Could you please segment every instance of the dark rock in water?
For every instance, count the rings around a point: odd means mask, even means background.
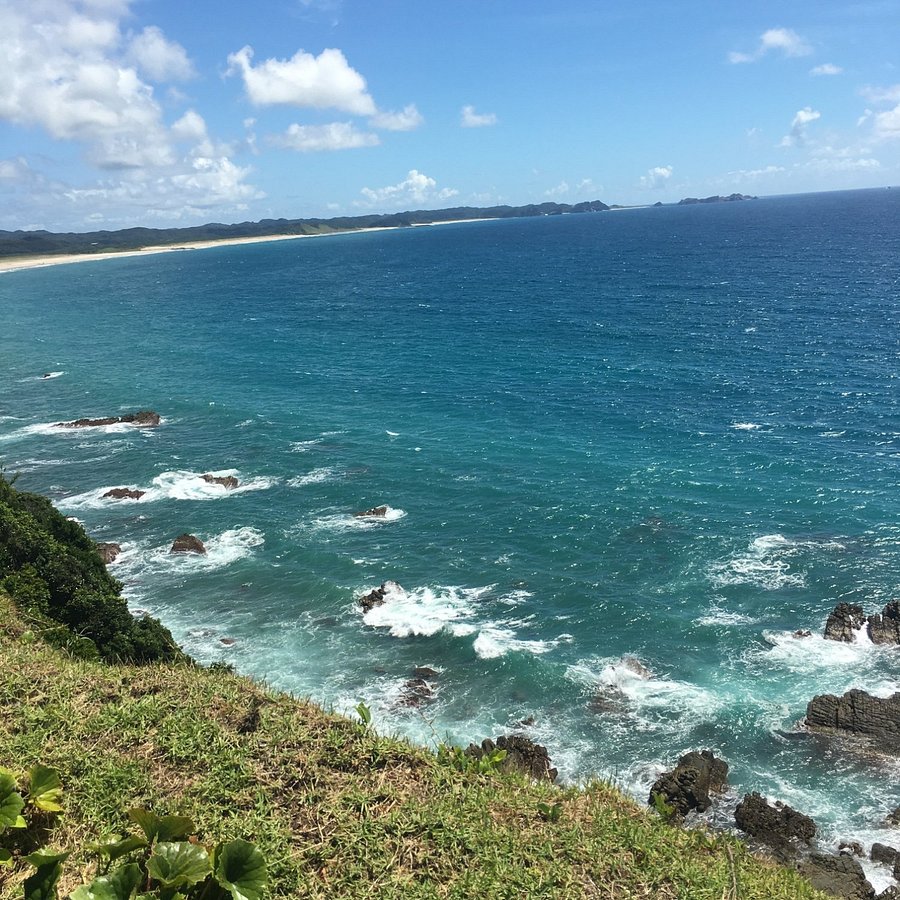
[[[846,900],[873,900],[875,893],[870,883],[866,880],[864,872],[859,862],[851,856],[814,853],[797,864],[797,870],[810,881],[813,887],[824,892]]]
[[[52,373],[45,373],[40,377],[43,379],[48,379],[53,377]]]
[[[434,679],[439,677],[439,672],[436,670],[428,666],[416,666],[413,671],[414,678],[429,679]]]
[[[864,857],[865,853],[861,844],[857,841],[844,841],[839,844],[839,852],[850,854],[857,857]]]
[[[236,645],[236,640],[228,637],[223,637],[225,638],[220,638],[220,642],[223,646],[230,647]]]
[[[771,848],[780,859],[785,860],[797,855],[798,845],[809,845],[816,833],[816,825],[812,819],[779,802],[772,806],[757,791],[746,795],[735,811],[735,820],[738,827],[752,837]]]
[[[728,765],[725,761],[718,758],[709,750],[689,752],[679,759],[675,769],[660,776],[651,788],[647,803],[654,805],[655,797],[659,796],[668,804],[673,806],[678,815],[683,817],[693,810],[703,812],[713,803],[709,793],[723,790],[727,783]]]
[[[97,542],[95,546],[104,563],[108,565],[114,561],[120,553],[122,548],[118,543],[102,542]]]
[[[201,475],[201,478],[208,483],[221,485],[227,489],[233,489],[239,487],[239,480],[234,476],[216,476],[208,473]]]
[[[807,638],[812,636],[812,631],[805,629],[798,629],[793,633],[793,637],[800,639]]]
[[[157,412],[145,410],[136,413],[95,419],[83,418],[73,421],[56,423],[57,427],[76,428],[96,427],[117,424],[129,424],[139,427],[155,427],[160,424],[161,418]]]
[[[193,535],[185,533],[181,535],[174,541],[170,551],[172,553],[192,553],[205,555],[207,551],[202,541]]]
[[[613,685],[595,693],[588,702],[587,707],[592,712],[600,714],[613,714],[620,715],[628,711],[628,698],[621,690]]]
[[[434,699],[434,690],[424,678],[416,677],[405,682],[403,691],[400,697],[399,704],[403,706],[416,708]]]
[[[872,642],[876,644],[883,644],[900,645],[900,602],[893,601],[885,606],[881,614],[869,616],[867,622],[867,631]]]
[[[499,736],[495,741],[485,738],[480,747],[471,743],[465,754],[477,759],[498,749],[506,751],[507,755],[499,766],[501,771],[518,771],[535,780],[544,780],[555,781],[558,773],[556,768],[552,767],[549,755],[545,747],[521,735]]]
[[[385,581],[381,586],[358,598],[358,603],[362,608],[364,613],[367,613],[377,606],[383,605],[387,594],[391,592],[402,592],[403,590],[397,582],[389,581]]]
[[[881,863],[893,867],[898,855],[898,851],[894,848],[881,843],[875,842],[872,846],[870,853],[870,859],[874,862]]]
[[[110,489],[102,495],[101,499],[139,499],[147,493],[142,490],[123,487]]]
[[[381,506],[374,507],[367,510],[361,511],[354,513],[354,517],[386,517],[388,510],[388,505],[379,505]]]
[[[888,825],[895,826],[900,826],[900,806],[898,806],[890,813],[888,815],[886,820]]]
[[[866,619],[864,611],[860,606],[853,604],[841,603],[832,611],[827,620],[824,635],[825,639],[851,643],[855,641],[856,634],[865,623]]]
[[[808,729],[825,730],[868,739],[882,752],[900,753],[900,692],[886,699],[874,697],[859,689],[852,689],[840,697],[826,694],[815,697],[807,705],[806,722]]]
[[[875,897],[875,900],[900,900],[900,887],[895,885],[891,885]]]

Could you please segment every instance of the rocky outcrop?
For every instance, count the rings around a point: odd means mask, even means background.
[[[499,736],[495,741],[486,738],[479,746],[471,743],[465,754],[477,759],[498,749],[505,750],[507,755],[498,767],[502,771],[518,771],[535,780],[555,781],[558,773],[556,768],[552,767],[549,755],[545,747],[521,735]]]
[[[139,499],[145,495],[146,491],[124,487],[109,489],[102,495],[101,499]]]
[[[68,422],[56,423],[57,427],[74,428],[83,428],[103,426],[118,424],[129,424],[139,427],[155,427],[160,424],[161,418],[159,414],[150,410],[144,410],[136,413],[95,419],[83,418]]]
[[[893,868],[898,856],[898,851],[893,847],[878,842],[874,842],[870,852],[870,859],[874,862],[883,864]]]
[[[382,505],[354,513],[354,517],[380,517],[382,518],[386,516],[389,508],[387,505]]]
[[[174,554],[181,553],[193,553],[203,555],[207,553],[205,546],[201,540],[193,535],[186,533],[179,536],[173,543],[170,552]]]
[[[682,817],[693,811],[703,812],[710,807],[712,800],[709,794],[721,791],[727,786],[728,765],[725,761],[718,758],[709,750],[689,752],[680,758],[674,770],[662,774],[651,788],[647,803],[654,805],[656,797],[660,797]]]
[[[859,862],[851,856],[844,854],[837,855],[814,853],[797,863],[797,870],[810,881],[813,887],[833,896],[850,900],[873,900],[875,892],[871,884],[866,880],[864,872]]]
[[[735,820],[738,827],[749,835],[773,850],[776,856],[782,860],[790,859],[802,848],[808,846],[816,834],[816,825],[812,819],[777,801],[774,806],[756,792],[745,795],[743,800],[737,806],[735,812]]]
[[[220,485],[228,489],[236,489],[239,485],[239,480],[234,476],[216,476],[208,473],[200,476],[207,483]]]
[[[828,694],[817,696],[810,701],[807,707],[806,724],[810,729],[827,731],[866,739],[882,752],[900,753],[900,692],[888,698],[874,697],[859,689],[852,689],[840,697]]]
[[[851,643],[855,641],[856,634],[866,621],[865,611],[860,606],[853,604],[841,603],[832,611],[827,620],[824,635],[825,639]]]
[[[122,548],[118,543],[104,542],[97,542],[95,545],[100,556],[104,563],[108,565],[116,559],[120,553]]]
[[[379,587],[374,589],[369,593],[359,597],[357,601],[365,613],[367,613],[377,606],[383,605],[387,594],[393,592],[403,592],[402,586],[392,581],[386,581]]]
[[[886,605],[880,614],[869,616],[867,620],[867,631],[872,642],[876,644],[885,644],[900,645],[900,602],[892,601]]]
[[[400,706],[413,708],[417,708],[429,702],[434,699],[435,693],[433,688],[425,678],[419,677],[415,677],[405,682],[398,702]]]

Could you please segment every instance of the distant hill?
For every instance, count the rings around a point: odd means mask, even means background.
[[[522,206],[458,207],[436,210],[422,210],[380,215],[373,214],[349,217],[297,219],[264,219],[260,221],[231,224],[212,223],[194,227],[165,229],[139,228],[81,233],[55,233],[47,231],[0,231],[0,257],[51,254],[93,253],[137,249],[144,247],[235,238],[283,235],[312,235],[367,228],[394,228],[461,220],[526,217],[605,211],[611,208],[597,199],[572,205],[549,202]]]
[[[745,195],[738,193],[733,193],[727,196],[716,195],[704,198],[685,198],[679,201],[678,205],[704,204],[759,199],[750,195]]]

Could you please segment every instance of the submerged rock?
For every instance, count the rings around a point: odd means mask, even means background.
[[[853,604],[841,603],[832,611],[827,620],[824,635],[825,639],[851,643],[855,641],[856,634],[866,622],[865,612],[860,606]]]
[[[816,730],[823,730],[868,739],[879,751],[896,754],[900,751],[900,692],[888,698],[878,698],[858,689],[852,689],[840,697],[828,694],[814,697],[807,706],[806,727]]]
[[[722,791],[726,787],[729,767],[725,761],[718,758],[709,750],[691,752],[682,756],[673,770],[662,774],[651,788],[648,803],[653,806],[657,795],[673,807],[678,815],[683,817],[693,810],[703,812],[713,803],[709,793]]]
[[[353,517],[386,517],[389,507],[386,505],[379,505],[381,506],[374,507],[367,510],[355,512]]]
[[[900,602],[894,601],[886,605],[880,614],[869,616],[867,622],[868,635],[873,643],[882,645],[887,644],[900,645]]]
[[[872,886],[867,880],[859,862],[851,856],[844,854],[837,855],[814,853],[797,864],[798,871],[809,880],[813,887],[824,892],[846,900],[873,900],[875,892]]]
[[[193,553],[203,555],[207,553],[205,546],[201,540],[193,535],[186,533],[176,538],[170,550],[171,553]]]
[[[56,423],[57,427],[76,428],[96,427],[117,424],[129,424],[139,427],[155,427],[160,424],[161,418],[159,414],[150,410],[143,410],[136,413],[95,419],[83,418],[68,422]]]
[[[387,594],[393,592],[403,592],[402,586],[393,581],[386,581],[381,586],[358,598],[358,603],[362,608],[364,613],[367,613],[377,606],[383,605]]]
[[[401,706],[417,708],[433,700],[435,694],[434,690],[425,678],[419,677],[415,677],[405,682],[398,702]]]
[[[208,473],[201,475],[201,478],[208,483],[220,485],[228,489],[236,489],[239,485],[239,480],[234,476],[216,476]]]
[[[114,561],[121,552],[121,545],[117,543],[105,542],[97,542],[95,545],[100,556],[104,563],[108,565]]]
[[[496,750],[505,750],[507,755],[498,767],[501,771],[518,771],[535,780],[544,780],[555,781],[558,773],[557,769],[552,767],[550,758],[546,748],[521,735],[499,736],[495,741],[485,738],[480,747],[471,743],[465,754],[477,759]]]
[[[140,499],[147,492],[142,490],[124,487],[109,489],[102,495],[101,499]]]
[[[772,849],[780,859],[785,860],[795,856],[800,849],[809,845],[816,833],[816,823],[809,817],[779,802],[772,805],[756,791],[746,795],[735,809],[735,820],[738,827],[749,835]]]

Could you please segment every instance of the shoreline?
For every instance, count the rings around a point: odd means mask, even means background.
[[[408,227],[414,228],[474,222],[493,221],[491,217],[447,220],[437,222],[417,223],[410,226],[389,226],[346,229],[310,234],[278,234],[227,238],[162,245],[153,245],[132,249],[103,251],[96,253],[41,254],[30,256],[19,256],[0,259],[0,275],[25,270],[73,263],[208,249],[221,247],[326,237],[340,235],[390,231]]]

